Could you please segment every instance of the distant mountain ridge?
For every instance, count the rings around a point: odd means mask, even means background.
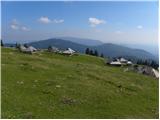
[[[61,39],[73,42],[84,45],[91,46],[95,46],[105,44],[103,42],[99,40],[95,40],[86,38],[82,38],[70,37],[56,37],[57,39]]]
[[[103,56],[109,57],[126,56],[131,56],[136,57],[140,59],[151,59],[156,60],[156,57],[150,53],[143,50],[138,49],[134,49],[126,47],[123,46],[110,43],[107,43],[94,46],[90,46],[77,43],[71,41],[58,38],[53,38],[51,39],[44,40],[28,43],[28,44],[33,46],[37,48],[46,49],[47,49],[49,45],[57,47],[61,49],[65,49],[69,47],[81,53],[85,53],[86,48],[89,48],[93,50],[98,50],[99,54],[103,53],[105,55]]]
[[[76,51],[83,53],[85,52],[85,50],[88,46],[83,45],[69,41],[61,39],[55,38],[51,39],[44,40],[33,42],[28,43],[28,44],[33,46],[37,48],[43,49],[47,49],[49,45],[50,46],[54,46],[60,49],[64,50],[68,48],[71,48],[75,50]]]
[[[97,50],[99,54],[104,53],[102,54],[106,57],[112,57],[125,56],[129,56],[133,58],[145,59],[149,59],[156,60],[158,63],[158,58],[156,57],[152,54],[144,50],[140,49],[136,49],[128,47],[121,45],[114,44],[110,43],[104,43],[100,41],[96,40],[87,39],[81,38],[67,37],[62,37],[67,39],[65,39],[63,39],[59,37],[60,38],[54,38],[43,40],[33,42],[29,42],[28,44],[33,46],[37,48],[43,49],[47,49],[49,45],[50,46],[54,46],[58,48],[63,50],[69,48],[69,47],[75,50],[76,51],[81,53],[85,53],[86,48],[89,48],[93,50]],[[15,46],[15,44],[10,44],[12,43],[7,44],[6,42],[5,46]],[[70,38],[72,39],[68,40]],[[84,41],[86,40],[87,42]],[[91,44],[88,43],[90,42]]]
[[[138,49],[134,49],[126,47],[123,46],[110,43],[105,43],[105,44],[93,47],[95,49],[96,49],[101,53],[102,53],[107,56],[108,55],[109,57],[122,56],[131,56],[136,57],[142,59],[152,59],[156,60],[156,57],[150,53],[144,50]]]
[[[159,45],[158,44],[156,45],[148,45],[134,44],[122,44],[120,45],[124,46],[135,49],[142,49],[153,54],[154,55],[158,58],[159,56]]]

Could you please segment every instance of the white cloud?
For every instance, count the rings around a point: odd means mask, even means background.
[[[12,28],[10,29],[16,30],[29,31],[31,29],[27,28],[29,27],[23,26],[15,19],[13,19],[10,26]]]
[[[13,19],[11,23],[15,25],[19,25],[19,22],[15,19]]]
[[[47,17],[46,17],[43,16],[39,18],[38,21],[45,24],[52,23],[63,23],[65,21],[63,19],[59,19],[59,20],[56,19],[52,20]]]
[[[52,23],[63,23],[65,21],[63,19],[57,20],[56,19],[52,21],[54,22]]]
[[[142,25],[138,25],[137,28],[138,29],[143,29],[143,26]]]
[[[19,28],[19,22],[15,19],[14,18],[11,22],[11,26],[10,24],[11,29],[16,30],[20,29]]]
[[[45,24],[51,23],[51,20],[47,17],[42,16],[42,17],[39,18],[38,21]]]
[[[29,31],[30,29],[24,26],[23,27],[22,25],[21,30],[25,31]]]
[[[20,29],[19,28],[18,25],[12,24],[10,25],[11,29],[16,30]]]
[[[105,20],[101,20],[96,18],[89,17],[91,18],[88,19],[91,26],[91,27],[95,27],[100,24],[105,24],[107,22]]]

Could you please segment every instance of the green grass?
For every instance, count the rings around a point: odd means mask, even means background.
[[[123,67],[114,67],[106,66],[103,59],[91,56],[84,55],[72,56],[70,57],[51,53],[43,52],[37,53],[32,55],[26,54],[21,53],[14,49],[2,48],[2,62],[1,66],[2,72],[2,106],[2,118],[158,118],[158,80],[151,77],[139,74],[132,72],[123,72]]]

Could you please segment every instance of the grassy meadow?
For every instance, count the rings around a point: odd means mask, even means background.
[[[105,65],[104,59],[103,58],[86,55],[81,54],[76,56],[65,56],[57,54],[46,52],[42,52],[36,53],[32,55],[18,52],[16,49],[6,48],[1,48],[1,68],[2,72],[1,89],[1,101],[2,105],[1,114],[2,118],[158,118],[158,101],[158,82],[155,78],[132,72],[124,72],[124,68],[120,67],[113,67]]]

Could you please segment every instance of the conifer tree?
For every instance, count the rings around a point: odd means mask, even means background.
[[[100,57],[104,58],[104,56],[102,52],[100,56]]]
[[[1,41],[1,46],[4,46],[2,39]]]
[[[98,56],[98,51],[96,49],[94,52],[94,56]]]
[[[88,54],[90,53],[89,47],[88,49],[87,47],[85,53]]]
[[[89,53],[90,55],[94,55],[93,52],[93,50],[90,50]]]

